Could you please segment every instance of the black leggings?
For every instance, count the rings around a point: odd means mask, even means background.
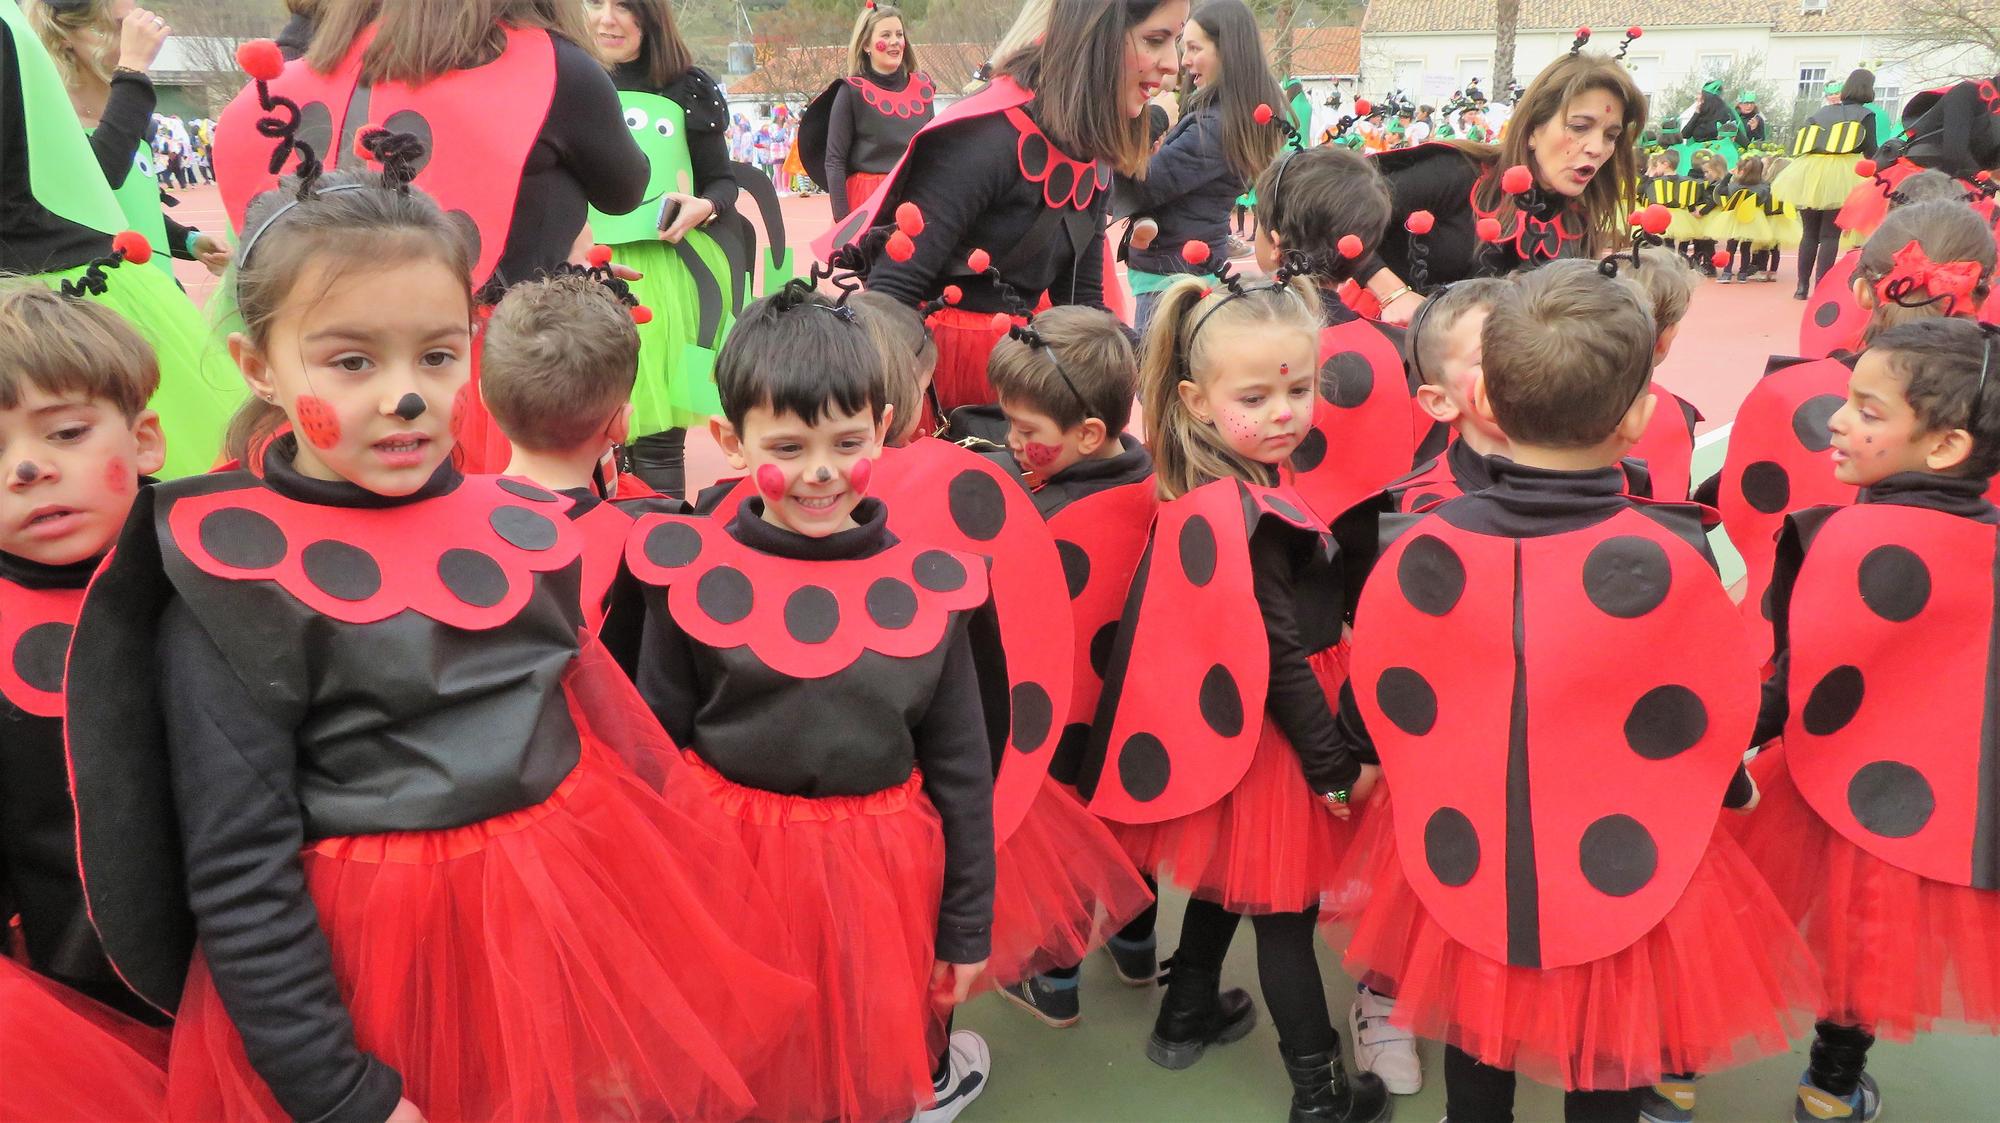
[[[1838,210],[1802,209],[1798,211],[1803,230],[1798,250],[1798,277],[1800,284],[1809,288],[1817,283],[1834,265],[1839,255],[1839,243],[1841,232],[1836,221]]]
[[[1260,990],[1282,1045],[1298,1055],[1325,1052],[1337,1048],[1338,1040],[1331,1023],[1313,943],[1318,914],[1317,908],[1302,912],[1252,916],[1256,939]],[[1215,904],[1196,899],[1189,901],[1174,962],[1218,973],[1242,915]]]
[[[1516,1078],[1513,1072],[1481,1063],[1455,1046],[1446,1048],[1446,1116],[1450,1123],[1512,1123]],[[1564,1095],[1564,1118],[1567,1123],[1635,1123],[1640,1111],[1640,1090],[1570,1091]]]
[[[675,428],[637,438],[626,445],[626,458],[628,470],[658,492],[678,498],[684,497],[685,488],[685,449],[686,429]]]

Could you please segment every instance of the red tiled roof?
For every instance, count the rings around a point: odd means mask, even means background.
[[[1288,70],[1291,75],[1357,75],[1359,70],[1361,28],[1353,26],[1294,29],[1290,35],[1291,58]]]
[[[1798,0],[1522,0],[1518,26],[1524,30],[1570,30],[1580,26],[1620,30],[1635,23],[1643,27],[1738,25],[1768,27],[1779,33],[1881,31],[1897,28],[1900,6],[1896,0],[1826,0],[1824,12],[1806,13]],[[1496,0],[1371,0],[1361,25],[1365,33],[1491,31],[1495,20]]]

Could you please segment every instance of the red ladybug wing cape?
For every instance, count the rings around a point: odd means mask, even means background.
[[[1652,498],[1681,503],[1689,497],[1695,428],[1704,418],[1693,406],[1655,382],[1653,389],[1656,401],[1652,418],[1644,435],[1629,451],[1629,455],[1644,462],[1652,487]]]
[[[1708,844],[1728,784],[1752,730],[1757,702],[1757,663],[1722,587],[1695,548],[1638,510],[1622,511],[1593,527],[1531,540],[1479,534],[1452,526],[1449,502],[1399,539],[1377,566],[1358,606],[1350,682],[1396,795],[1394,826],[1406,874],[1425,906],[1452,937],[1496,961],[1539,969],[1582,963],[1613,955],[1651,930],[1678,900]],[[1703,636],[1703,658],[1669,664],[1607,656],[1685,644],[1690,635]]]
[[[476,288],[489,278],[504,251],[528,154],[547,117],[555,89],[555,47],[548,31],[509,27],[502,55],[484,66],[449,73],[418,87],[385,82],[366,89],[366,121],[352,119],[362,53],[375,34],[365,30],[332,76],[316,76],[302,60],[293,60],[270,86],[275,93],[324,106],[333,143],[315,149],[330,170],[356,161],[347,139],[362,126],[373,124],[420,137],[427,151],[413,182],[447,209],[465,213],[477,228],[480,243],[472,280]],[[277,183],[267,164],[275,142],[255,132],[261,113],[254,84],[237,95],[218,122],[216,170],[233,227],[240,235],[248,201]]]
[[[1150,478],[1101,491],[1068,504],[1048,520],[1063,567],[1073,622],[1074,649],[1071,701],[1050,774],[1065,784],[1076,784],[1123,609],[1159,503],[1154,479]]]
[[[1824,358],[1838,351],[1857,351],[1869,315],[1859,304],[1853,292],[1852,283],[1861,250],[1856,249],[1841,256],[1813,289],[1800,322],[1799,355],[1810,359]]]
[[[34,589],[0,578],[0,696],[26,714],[46,718],[61,717],[64,707],[63,679],[68,650],[84,595],[84,589]]]
[[[1721,477],[1718,506],[1726,532],[1747,567],[1742,611],[1768,654],[1770,610],[1768,594],[1779,534],[1786,514],[1814,506],[1851,504],[1856,489],[1834,479],[1828,421],[1845,401],[1851,364],[1832,357],[1808,361],[1776,360],[1744,399],[1733,424]]]
[[[582,536],[582,603],[586,628],[595,635],[602,627],[610,593],[622,564],[627,539],[637,518],[649,513],[683,513],[686,508],[682,502],[662,496],[627,474],[619,478],[613,500],[574,500],[566,512]],[[627,486],[627,479],[634,479],[636,486]]]
[[[1262,731],[1269,678],[1269,652],[1251,574],[1250,538],[1261,520],[1272,518],[1318,538],[1323,556],[1332,557],[1332,539],[1324,524],[1309,514],[1301,496],[1289,488],[1254,487],[1233,479],[1209,483],[1159,508],[1150,542],[1135,574],[1110,660],[1081,784],[1092,811],[1113,821],[1136,824],[1160,822],[1201,811],[1232,790],[1246,773]]]
[[[1802,533],[1811,533],[1789,603],[1791,717],[1785,732],[1786,755],[1799,791],[1823,819],[1856,845],[1888,863],[1939,882],[2000,891],[2000,703],[1996,593],[2000,588],[1995,526],[1934,511],[1890,504],[1867,504],[1795,516]]]
[[[1416,446],[1410,422],[1413,401],[1400,348],[1374,323],[1358,318],[1322,329],[1320,340],[1320,369],[1312,429],[1292,455],[1293,485],[1322,521],[1331,522],[1350,507],[1410,471]]]

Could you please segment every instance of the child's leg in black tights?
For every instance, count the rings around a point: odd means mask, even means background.
[[[1338,1040],[1330,1020],[1314,945],[1318,910],[1251,917],[1256,936],[1260,989],[1282,1045],[1299,1055],[1334,1050]]]
[[[1814,1085],[1835,1096],[1844,1097],[1851,1095],[1859,1083],[1865,1067],[1866,1055],[1874,1039],[1874,1035],[1861,1027],[1822,1020],[1817,1023],[1815,1040],[1811,1048],[1808,1075]]]
[[[1513,1072],[1481,1063],[1456,1047],[1446,1048],[1447,1119],[1452,1123],[1513,1123],[1513,1103],[1516,1079]],[[1566,1092],[1564,1099],[1565,1123],[1633,1123],[1639,1112],[1639,1098],[1636,1090]]]
[[[1143,875],[1147,888],[1155,894],[1155,900],[1147,905],[1143,911],[1117,933],[1117,939],[1133,945],[1146,943],[1154,939],[1158,914],[1158,905],[1157,901],[1158,885],[1157,880],[1150,875]]]

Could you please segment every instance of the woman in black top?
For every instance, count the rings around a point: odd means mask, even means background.
[[[908,40],[901,11],[889,3],[866,6],[857,19],[849,46],[849,75],[830,86],[820,99],[832,97],[824,125],[824,185],[828,191],[836,221],[841,218],[868,197],[900,160],[914,135],[934,117],[934,81],[917,67],[915,48]],[[801,140],[812,124],[801,124]]]
[[[1616,231],[1622,231],[1639,175],[1632,143],[1647,119],[1647,101],[1622,63],[1606,55],[1582,52],[1578,47],[1545,67],[1518,101],[1499,144],[1460,142],[1421,145],[1375,156],[1393,194],[1392,218],[1377,255],[1363,260],[1356,273],[1381,303],[1385,322],[1407,323],[1423,297],[1416,289],[1478,275],[1509,272],[1535,262],[1593,254]],[[1432,232],[1421,240],[1421,276],[1405,222],[1417,210],[1434,216]],[[1516,195],[1503,190],[1505,171],[1524,165],[1532,175],[1532,190]],[[1484,218],[1498,222],[1498,241],[1482,240],[1478,227]]]
[[[1843,84],[1838,102],[1819,108],[1793,138],[1793,161],[1770,183],[1773,197],[1792,206],[1799,215],[1803,230],[1798,252],[1798,281],[1794,298],[1805,301],[1810,288],[1831,269],[1839,253],[1840,229],[1834,219],[1855,185],[1854,167],[1863,159],[1874,156],[1876,145],[1876,113],[1868,104],[1874,100],[1874,75],[1866,69],[1855,69]]]

